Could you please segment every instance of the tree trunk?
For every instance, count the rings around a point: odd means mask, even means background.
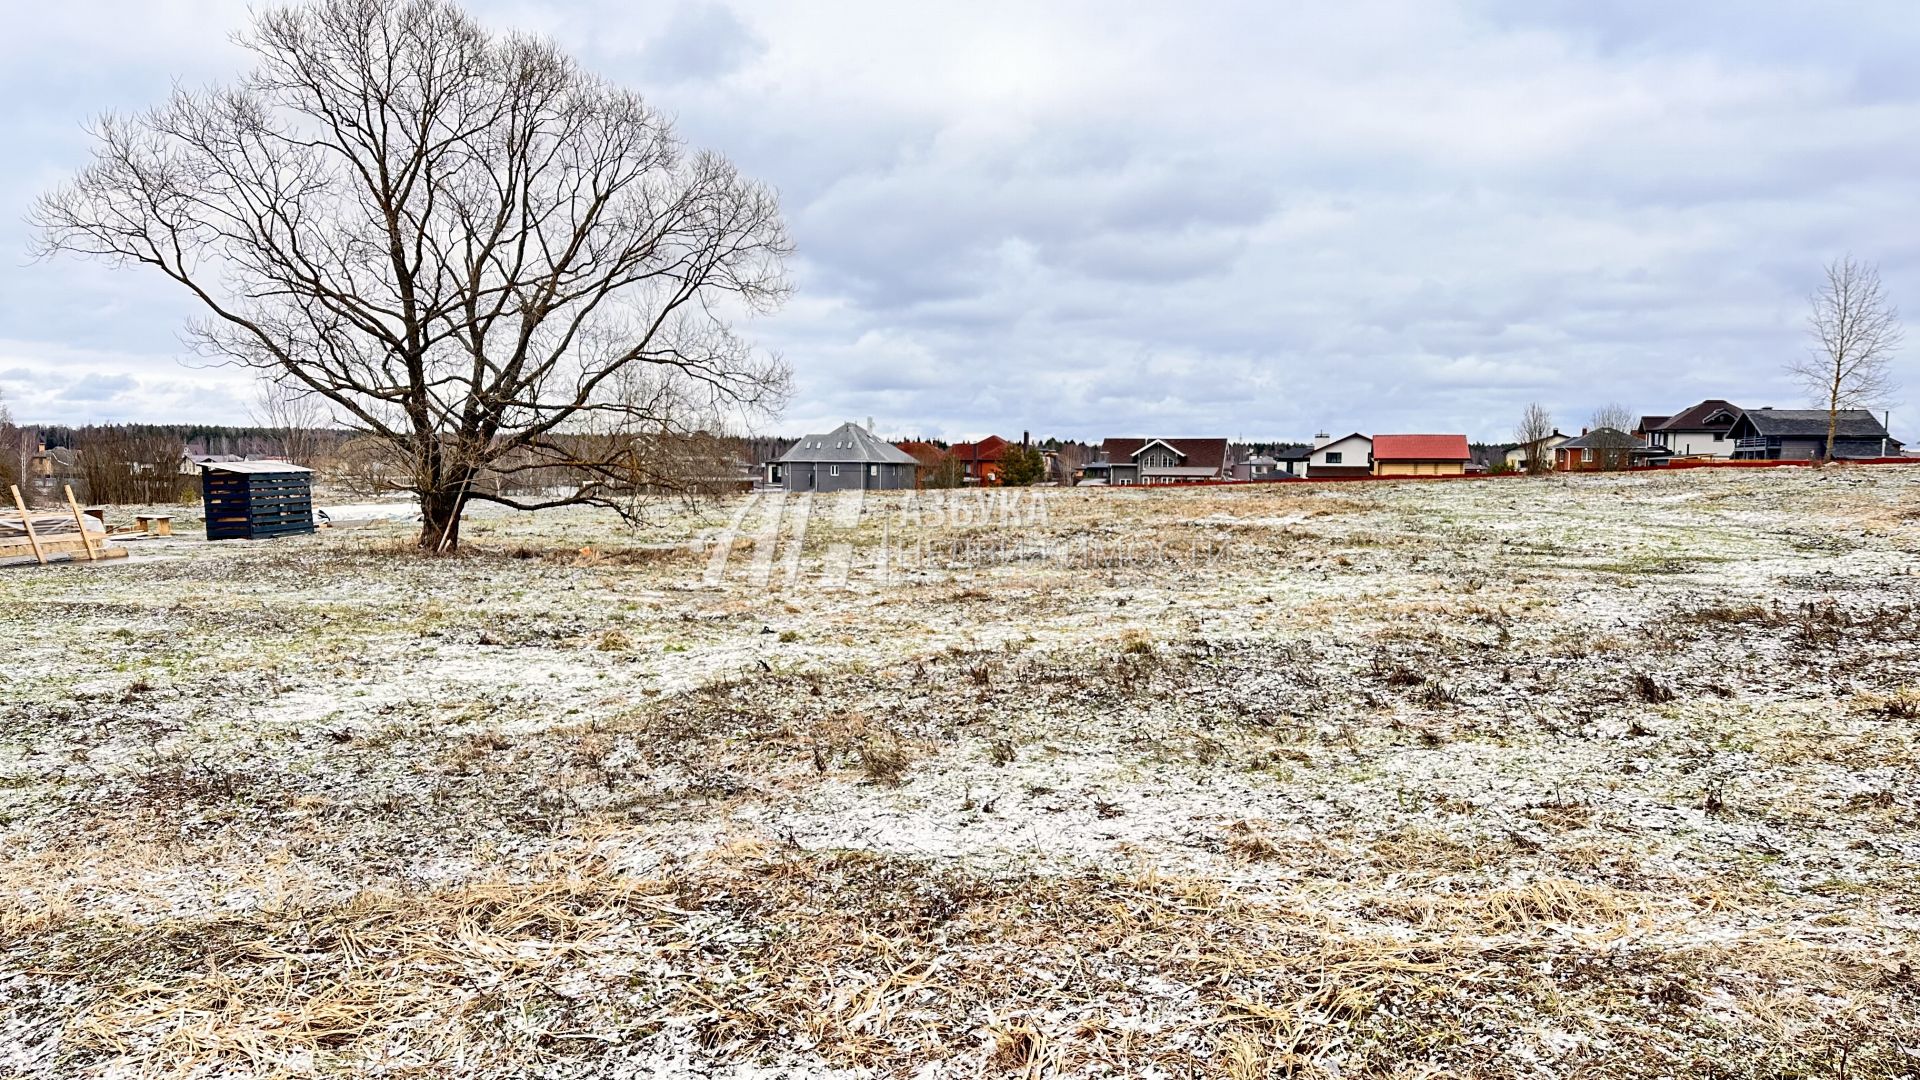
[[[460,523],[466,499],[466,490],[463,484],[420,493],[422,523],[419,545],[423,551],[439,553],[458,550]]]

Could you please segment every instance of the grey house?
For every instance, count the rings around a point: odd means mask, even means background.
[[[917,459],[850,421],[828,433],[807,435],[783,455],[766,465],[766,483],[791,492],[870,490],[903,490],[915,488]]]
[[[1765,408],[1745,411],[1736,419],[1728,433],[1735,459],[1788,459],[1809,460],[1825,458],[1829,416],[1826,409],[1789,410]],[[1895,456],[1901,453],[1902,442],[1891,438],[1879,418],[1863,408],[1838,412],[1832,457],[1838,459]]]

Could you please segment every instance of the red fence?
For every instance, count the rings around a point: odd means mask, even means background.
[[[1267,479],[1194,481],[1174,484],[1116,485],[1131,490],[1146,490],[1203,486],[1243,486],[1269,484],[1326,483],[1359,483],[1389,481],[1442,481],[1487,480],[1524,477],[1535,474],[1520,472],[1487,472],[1456,475],[1369,475],[1322,477],[1283,477]],[[1811,467],[1830,463],[1809,460],[1700,460],[1673,462],[1661,465],[1638,466],[1611,472],[1654,473],[1686,469],[1733,468]],[[1842,459],[1831,464],[1842,467],[1864,465],[1920,465],[1920,457],[1903,456],[1865,459]],[[1609,475],[1600,470],[1566,470],[1552,475],[1583,476]]]

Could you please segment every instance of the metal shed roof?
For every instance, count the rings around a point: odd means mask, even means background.
[[[313,472],[309,468],[282,461],[272,461],[252,460],[248,461],[216,462],[203,462],[200,467],[205,471],[256,474],[285,474],[290,473],[307,474]]]

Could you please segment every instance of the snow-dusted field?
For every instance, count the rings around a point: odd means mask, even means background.
[[[458,558],[418,557],[396,517],[274,543],[141,542],[126,562],[0,570],[0,1076],[1564,1076],[1902,1077],[1920,1064],[1920,468],[1874,467],[1421,483],[1039,492],[1018,500],[753,496],[699,511],[667,507],[639,533],[595,514],[478,515]]]

